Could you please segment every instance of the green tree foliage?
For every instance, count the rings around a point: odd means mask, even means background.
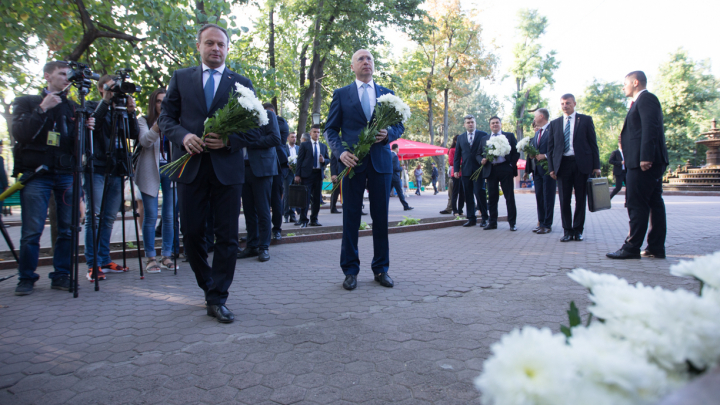
[[[717,109],[717,102],[720,96],[719,88],[720,84],[710,72],[710,64],[706,61],[694,62],[685,50],[680,49],[670,56],[670,60],[659,67],[657,93],[663,108],[666,140],[671,167],[684,163],[689,160],[694,160],[696,148],[695,140],[701,139],[700,133],[706,131],[708,127],[706,108]],[[699,158],[704,158],[704,150],[697,150]]]
[[[540,39],[547,29],[548,23],[547,17],[540,15],[537,10],[521,9],[518,13],[519,23],[516,28],[520,40],[513,49],[514,62],[511,68],[511,76],[515,82],[515,92],[512,97],[513,103],[513,114],[516,121],[516,133],[518,141],[523,138],[523,129],[531,125],[533,117],[527,112],[532,112],[547,102],[541,99],[541,91],[547,87],[552,88],[554,82],[553,73],[560,66],[555,57],[556,53],[553,49],[545,54],[540,43]]]

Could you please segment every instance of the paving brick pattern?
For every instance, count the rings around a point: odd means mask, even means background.
[[[32,296],[14,297],[15,281],[0,282],[0,404],[296,404],[387,404],[476,404],[479,395],[472,384],[489,352],[489,346],[510,330],[521,325],[549,326],[557,332],[570,299],[584,310],[588,303],[585,290],[564,275],[575,266],[613,273],[632,281],[674,288],[698,289],[695,281],[669,276],[668,267],[677,260],[718,250],[720,197],[667,197],[669,229],[666,260],[648,259],[619,262],[604,259],[605,252],[617,249],[627,231],[627,213],[620,208],[588,214],[586,242],[559,243],[559,214],[554,234],[537,236],[529,231],[535,225],[534,195],[519,195],[519,232],[509,232],[505,223],[493,231],[455,227],[431,231],[391,235],[391,275],[397,283],[393,290],[374,284],[369,266],[372,256],[372,238],[360,238],[362,267],[357,290],[350,292],[341,289],[342,275],[338,267],[340,240],[273,246],[269,263],[248,259],[239,261],[228,305],[236,315],[235,323],[223,326],[205,314],[203,299],[186,262],[177,276],[165,271],[139,279],[137,270],[123,274],[109,274],[98,293],[84,280],[78,298],[49,288],[48,267],[38,269],[42,276]],[[0,277],[13,273],[0,270]]]

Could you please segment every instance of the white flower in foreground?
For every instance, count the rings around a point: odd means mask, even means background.
[[[506,137],[504,136],[493,136],[488,139],[486,143],[488,150],[488,154],[496,157],[501,156],[505,156],[511,152],[511,147]]]
[[[671,274],[678,276],[691,276],[697,278],[707,285],[716,288],[720,288],[720,251],[719,251],[709,255],[698,257],[692,260],[682,260],[678,263],[670,267]]]
[[[377,103],[388,103],[401,115],[402,119],[402,123],[407,122],[411,115],[411,111],[409,106],[400,98],[392,94],[388,93],[377,98]]]
[[[256,97],[253,91],[249,88],[244,86],[239,83],[235,83],[235,88],[237,93],[239,93],[241,97],[253,98],[257,98]]]
[[[582,395],[585,403],[590,399],[594,405],[605,405],[641,404],[655,402],[668,392],[668,383],[666,373],[656,365],[651,363],[628,342],[614,337],[604,324],[597,322],[588,327],[577,327],[572,329],[572,336],[569,341],[571,349],[571,356],[578,374],[582,380],[584,389]]]
[[[610,274],[600,274],[580,268],[576,268],[571,272],[567,274],[571,279],[592,291],[594,286],[599,285],[623,285],[627,286],[629,284],[624,279],[620,279],[614,275]]]
[[[516,329],[491,346],[493,354],[484,364],[483,372],[475,381],[475,386],[481,391],[484,404],[507,405],[554,405],[573,404],[573,374],[568,347],[563,335],[553,335],[548,328],[539,329],[532,327],[525,327],[521,331]]]
[[[518,142],[516,146],[517,150],[523,150],[529,143],[531,139],[530,137],[525,137],[519,141]]]

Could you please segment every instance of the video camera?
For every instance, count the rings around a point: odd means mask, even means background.
[[[67,73],[67,80],[71,82],[71,84],[87,93],[91,85],[91,80],[97,81],[101,78],[99,74],[92,72],[88,65],[83,64],[75,61],[67,61],[70,69]]]
[[[113,86],[104,85],[104,90],[111,91],[117,95],[125,95],[133,93],[141,92],[141,86],[135,84],[129,81],[128,80],[128,75],[134,71],[130,68],[121,68],[114,73],[117,75],[111,78],[114,82]]]

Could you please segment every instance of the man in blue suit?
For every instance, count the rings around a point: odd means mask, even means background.
[[[295,177],[295,182],[308,187],[308,199],[300,214],[300,225],[303,229],[308,226],[308,222],[310,226],[322,226],[318,221],[318,216],[322,197],[323,175],[325,167],[330,161],[327,145],[319,141],[320,125],[313,125],[310,132],[311,140],[300,145],[297,161],[297,171]],[[307,212],[310,205],[312,206],[310,220],[308,221]]]
[[[400,164],[398,155],[399,149],[398,144],[393,144],[391,150],[392,148],[392,163],[393,169],[391,185],[391,189],[394,189],[405,211],[413,210],[414,207],[409,206],[405,198],[402,185],[401,178],[403,169]]]
[[[270,209],[273,178],[277,176],[278,170],[276,147],[280,145],[280,135],[276,114],[271,110],[266,110],[268,115],[269,123],[261,128],[262,135],[257,141],[252,143],[244,150],[245,182],[242,194],[242,202],[247,234],[247,241],[246,248],[237,254],[239,259],[257,256],[259,261],[264,262],[269,260],[269,246],[271,238],[271,216]]]
[[[202,65],[175,71],[162,104],[162,112],[158,120],[161,131],[173,142],[172,156],[178,159],[188,153],[195,155],[187,163],[184,169],[175,173],[173,178],[177,181],[181,223],[184,229],[183,240],[186,256],[195,274],[198,285],[204,290],[208,315],[216,317],[219,322],[228,323],[234,321],[234,315],[225,305],[235,271],[238,234],[239,202],[245,177],[242,153],[242,148],[258,140],[259,130],[231,134],[226,143],[216,134],[210,133],[203,141],[204,121],[228,103],[229,95],[237,83],[254,90],[251,81],[225,67],[229,38],[225,29],[213,24],[206,24],[198,32],[197,47],[202,59]],[[208,207],[214,212],[215,249],[212,266],[208,265],[205,235]]]
[[[534,121],[535,127],[538,129],[531,143],[540,153],[533,157],[529,156],[527,160],[531,161],[534,157],[534,164],[533,177],[536,200],[538,220],[538,226],[533,231],[538,234],[546,234],[551,232],[553,222],[556,191],[556,180],[552,178],[546,170],[541,167],[539,163],[547,159],[547,154],[549,137],[545,136],[549,125],[549,111],[544,108],[540,108],[535,112]]]
[[[458,135],[453,165],[454,177],[459,179],[462,178],[462,185],[465,194],[467,210],[467,217],[468,221],[462,226],[467,227],[471,227],[477,224],[476,208],[475,199],[477,199],[477,208],[480,210],[482,218],[481,227],[487,227],[489,217],[485,185],[485,179],[481,176],[475,181],[471,180],[472,175],[481,167],[476,158],[482,139],[489,136],[486,132],[476,130],[476,122],[474,116],[467,114],[464,118],[464,124],[466,132]]]
[[[283,214],[285,218],[285,223],[296,222],[295,209],[290,209],[288,201],[289,189],[289,185],[293,184],[295,173],[290,168],[288,163],[288,168],[283,168],[282,174],[283,180],[283,197],[282,201],[283,205]],[[284,152],[288,158],[288,162],[293,159],[296,161],[299,150],[299,145],[296,145],[296,132],[290,132],[287,139],[287,144],[283,145]]]
[[[393,92],[388,89],[377,85],[373,82],[374,60],[369,51],[363,49],[358,51],[352,56],[351,69],[357,78],[353,83],[334,91],[326,125],[326,136],[334,154],[338,155],[341,167],[353,167],[355,173],[353,177],[345,176],[342,181],[343,195],[343,233],[340,262],[345,277],[343,288],[350,290],[357,288],[357,277],[360,267],[358,251],[358,233],[360,225],[364,190],[368,188],[371,216],[373,223],[373,235],[374,255],[371,265],[375,281],[385,287],[393,287],[393,281],[388,275],[389,262],[388,217],[389,196],[393,171],[392,164],[392,155],[388,144],[401,137],[405,127],[400,123],[389,128],[379,130],[375,143],[366,157],[361,161],[343,146],[343,142],[350,146],[357,145],[359,135],[372,119],[377,97]]]

